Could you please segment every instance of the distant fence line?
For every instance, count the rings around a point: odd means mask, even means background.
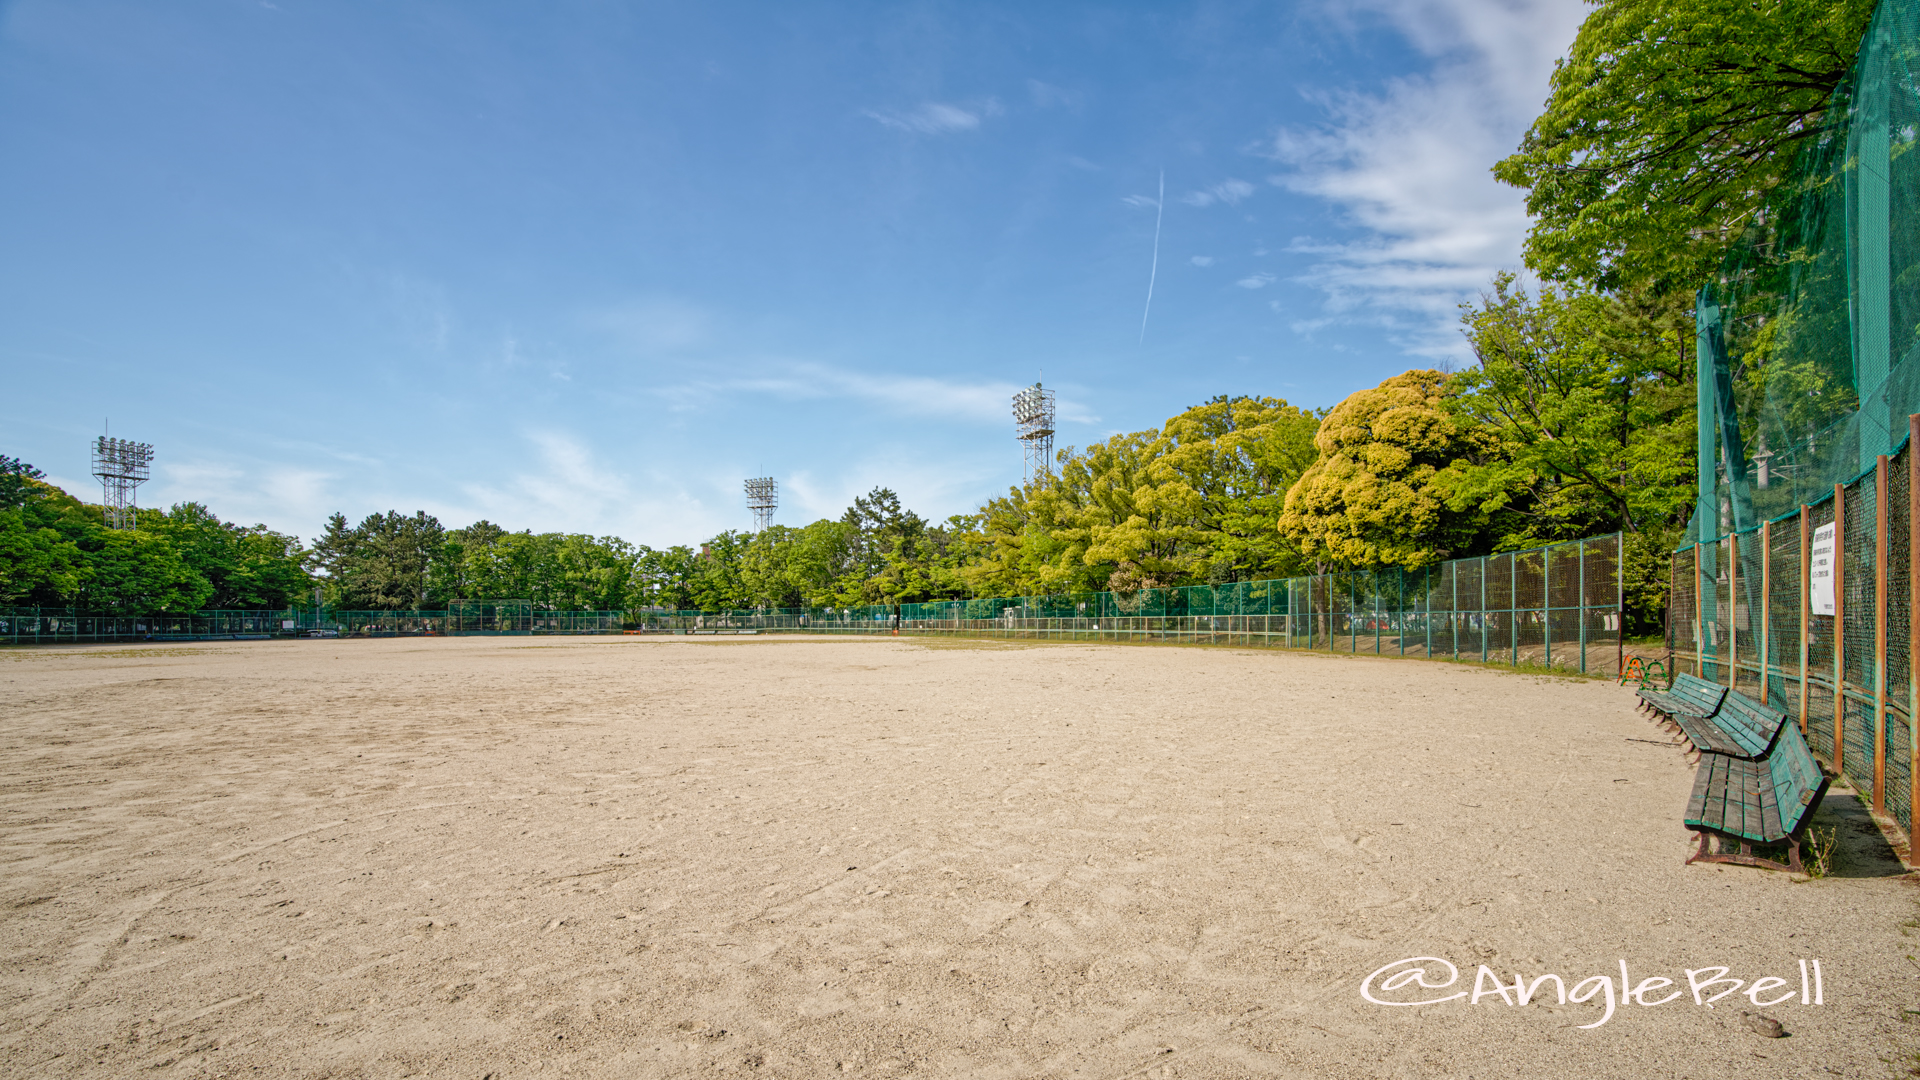
[[[1350,572],[1218,585],[852,607],[726,611],[551,612],[523,600],[455,601],[448,611],[214,611],[185,616],[116,617],[50,609],[0,609],[0,639],[17,643],[104,640],[178,640],[297,636],[324,629],[352,636],[506,634],[596,634],[630,632],[708,634],[768,631],[832,634],[902,634],[1063,640],[1150,641],[1268,646],[1358,654],[1433,657],[1617,674],[1621,658],[1622,592],[1621,535],[1612,534],[1540,548],[1452,561],[1414,571]]]
[[[1911,615],[1920,602],[1920,581],[1912,573],[1916,542],[1920,542],[1920,510],[1911,495],[1920,478],[1920,458],[1914,454],[1920,414],[1909,418],[1909,436],[1893,456],[1879,455],[1874,467],[1798,510],[1751,529],[1682,549],[1673,556],[1667,639],[1677,661],[1700,675],[1787,708],[1832,770],[1845,775],[1912,836],[1920,825],[1920,796],[1913,763],[1920,755],[1920,732],[1914,721],[1920,696],[1920,626]]]
[[[635,615],[619,611],[587,611],[565,612],[531,610],[484,616],[437,610],[368,610],[312,609],[203,611],[190,614],[126,616],[92,613],[61,608],[0,607],[0,641],[15,644],[78,642],[236,640],[303,637],[317,630],[361,637],[446,635],[529,634],[616,634],[634,625]]]

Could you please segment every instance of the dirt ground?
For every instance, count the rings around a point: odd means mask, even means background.
[[[1812,881],[1750,868],[1684,864],[1691,767],[1619,686],[1434,663],[1229,649],[775,638],[726,640],[473,638],[7,650],[0,661],[0,1075],[520,1076],[1411,1077],[1867,1077],[1905,1075],[1920,1041],[1915,890],[1851,793],[1835,792],[1819,818],[1843,837],[1836,876]],[[1552,974],[1585,1002],[1560,1002],[1551,979],[1522,1007],[1510,983]],[[1743,1015],[1778,1018],[1788,1037],[1763,1038]]]

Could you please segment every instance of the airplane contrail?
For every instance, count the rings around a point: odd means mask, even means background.
[[[1158,199],[1156,203],[1156,224],[1153,248],[1152,264],[1140,334],[1140,343],[1144,343],[1144,333],[1147,325],[1154,285],[1157,275],[1157,260],[1162,218],[1164,210],[1164,170],[1160,170],[1159,178]]]

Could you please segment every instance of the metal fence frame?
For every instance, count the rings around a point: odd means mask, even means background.
[[[92,613],[63,608],[0,607],[0,643],[21,644],[151,641],[257,640],[302,637],[318,630],[350,637],[617,634],[633,628],[635,616],[623,611],[553,611],[536,609],[523,602],[498,602],[507,610],[496,612],[496,602],[488,601],[473,612],[428,610],[223,610],[178,614],[129,616]]]
[[[1527,550],[1445,562],[1419,570],[1359,571],[1206,586],[830,608],[723,611],[558,612],[538,610],[525,600],[456,600],[447,611],[207,611],[186,615],[116,616],[43,608],[0,608],[0,641],[14,644],[138,640],[166,641],[296,637],[321,629],[352,636],[503,634],[722,633],[769,630],[849,634],[897,633],[1093,641],[1152,641],[1267,646],[1357,654],[1439,658],[1617,675],[1622,659],[1622,535],[1616,533]]]
[[[1676,662],[1703,678],[1741,690],[1788,711],[1829,769],[1872,794],[1872,808],[1912,836],[1920,826],[1920,781],[1913,766],[1920,757],[1920,684],[1920,621],[1912,617],[1920,602],[1920,579],[1911,572],[1920,536],[1920,505],[1911,496],[1920,485],[1920,414],[1914,414],[1905,443],[1848,483],[1835,484],[1831,495],[1749,530],[1682,548],[1672,558],[1667,642]],[[1813,612],[1811,545],[1816,531],[1828,524],[1835,524],[1834,614]]]
[[[1091,641],[1146,641],[1270,646],[1353,654],[1429,657],[1617,675],[1623,654],[1622,534],[1616,533],[1534,549],[1446,562],[1420,570],[1358,571],[1228,584],[1144,590],[1128,594],[1100,592],[856,607],[636,613],[644,630],[698,635],[769,631],[851,634],[900,634]]]

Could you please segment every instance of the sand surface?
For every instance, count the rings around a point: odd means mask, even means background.
[[[1836,791],[1820,816],[1845,838],[1837,877],[1684,864],[1690,765],[1618,686],[1432,663],[1226,649],[772,638],[728,640],[468,638],[9,650],[0,663],[0,1075],[37,1076],[484,1076],[1449,1077],[1858,1077],[1903,1075],[1920,1040],[1914,889],[1852,795]],[[1560,1005],[1550,980],[1524,1008],[1494,993],[1422,1007],[1376,1006],[1359,992],[1376,968],[1423,955],[1458,964],[1461,981],[1434,991],[1381,975],[1376,996],[1404,1001],[1471,990],[1480,963],[1505,983],[1554,973],[1595,997]],[[1744,981],[1780,976],[1793,999],[1765,1010],[1791,1034],[1770,1040],[1747,1028],[1744,993],[1696,1006],[1683,972],[1722,966]],[[1625,961],[1631,980],[1676,979],[1680,1001],[1622,1005],[1597,1028]],[[1820,960],[1824,1005],[1800,1005],[1800,960]]]

